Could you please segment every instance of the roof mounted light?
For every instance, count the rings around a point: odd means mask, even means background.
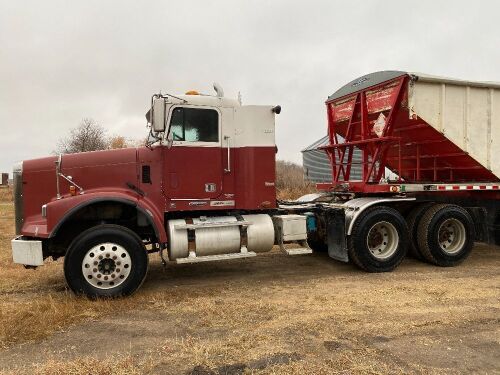
[[[194,90],[190,90],[186,92],[185,95],[200,95],[200,93],[198,91]]]

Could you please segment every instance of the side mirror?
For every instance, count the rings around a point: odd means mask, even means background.
[[[166,109],[166,103],[165,99],[161,98],[156,98],[153,100],[152,111],[151,121],[153,132],[161,132],[165,131]]]

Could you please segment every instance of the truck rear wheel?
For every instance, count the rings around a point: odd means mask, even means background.
[[[83,294],[91,298],[102,297],[116,297],[129,295],[139,288],[145,278],[148,267],[148,256],[145,248],[140,238],[133,232],[127,228],[116,225],[100,225],[100,226],[89,229],[79,235],[72,243],[65,257],[64,266],[65,277],[68,285],[76,294]]]
[[[436,265],[446,267],[458,265],[469,256],[473,246],[475,234],[474,224],[470,215],[465,209],[457,205],[445,204],[437,204],[426,211],[418,227],[418,243],[420,252],[427,261]]]
[[[384,206],[369,208],[355,223],[348,241],[348,250],[349,258],[358,266],[368,272],[386,272],[394,270],[402,261],[406,255],[408,240],[408,229],[405,220],[399,212],[392,208]]]
[[[409,231],[410,238],[410,242],[409,253],[416,259],[420,260],[424,260],[424,258],[420,252],[418,244],[418,226],[421,220],[425,213],[434,203],[432,202],[427,202],[419,205],[412,209],[409,214],[407,218],[407,223]]]

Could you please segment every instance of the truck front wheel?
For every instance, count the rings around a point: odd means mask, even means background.
[[[72,243],[65,257],[64,266],[65,277],[68,285],[76,294],[83,294],[91,298],[102,297],[116,297],[129,295],[139,288],[145,278],[148,267],[148,256],[145,248],[140,238],[132,231],[124,227],[106,224],[91,228],[80,234]]]
[[[349,259],[353,261],[356,265],[368,272],[386,272],[394,270],[402,261],[406,255],[408,240],[408,229],[405,220],[399,212],[393,208],[382,206],[367,209],[355,223],[348,240],[348,249]]]
[[[448,204],[437,204],[428,209],[422,218],[418,227],[418,243],[420,252],[427,261],[436,265],[445,267],[457,265],[467,258],[471,252],[473,245],[475,235],[474,226],[472,219],[468,212],[460,206]]]

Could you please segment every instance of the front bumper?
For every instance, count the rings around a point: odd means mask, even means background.
[[[38,240],[30,240],[23,236],[18,236],[11,241],[13,260],[14,264],[15,263],[21,264],[29,266],[39,266],[43,265],[42,241]]]

